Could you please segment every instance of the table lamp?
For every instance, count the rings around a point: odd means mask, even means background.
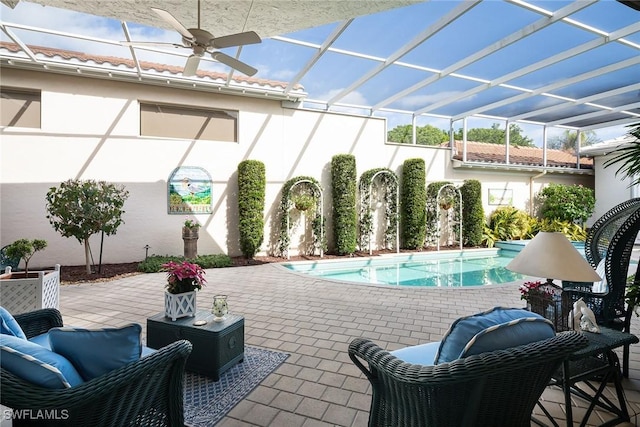
[[[557,232],[540,232],[506,265],[507,269],[517,273],[540,278],[547,278],[547,284],[552,285],[554,279],[577,282],[596,282],[602,279],[582,256],[564,234]]]

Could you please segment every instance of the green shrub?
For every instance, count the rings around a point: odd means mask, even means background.
[[[465,246],[479,246],[482,242],[483,228],[485,223],[485,219],[482,201],[482,186],[479,180],[465,180],[460,189],[462,197],[462,224],[463,230],[462,232]]]
[[[530,217],[526,212],[510,206],[496,208],[490,216],[489,223],[489,228],[499,240],[514,240],[527,238],[530,230]]]
[[[331,164],[332,189],[333,207],[333,227],[336,253],[340,255],[355,253],[357,240],[356,184],[356,160],[354,155],[347,154],[333,156]]]
[[[253,258],[258,251],[263,242],[264,236],[264,215],[265,199],[266,177],[265,166],[262,162],[254,160],[245,160],[238,165],[238,200],[239,232],[240,248],[243,255],[247,258]]]
[[[425,161],[419,157],[415,159],[406,159],[403,165],[401,201],[401,218],[402,240],[402,247],[408,249],[414,249],[421,248],[425,242],[426,232],[426,170]]]
[[[159,255],[151,255],[145,260],[138,264],[138,271],[146,273],[153,273],[162,271],[162,265],[171,261],[177,262],[181,262],[185,260],[185,258],[181,256]],[[206,269],[211,268],[218,268],[229,267],[233,265],[231,258],[225,254],[214,254],[210,255],[198,255],[195,260],[188,260],[197,264],[201,267]]]
[[[592,215],[595,205],[595,201],[594,190],[580,185],[567,185],[551,183],[538,193],[538,201],[541,206],[540,214],[543,219],[573,222],[578,222],[582,224]]]
[[[563,221],[556,219],[552,220],[544,219],[542,220],[532,219],[531,229],[529,238],[531,238],[540,231],[553,232],[562,232],[569,240],[576,241],[585,241],[586,239],[587,231],[581,226],[573,222]]]

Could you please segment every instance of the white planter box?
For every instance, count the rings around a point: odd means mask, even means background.
[[[59,308],[60,269],[60,265],[56,265],[54,271],[45,271],[29,272],[29,277],[25,277],[24,272],[11,272],[11,268],[7,267],[4,274],[0,275],[0,304],[12,314],[24,313],[44,308]]]
[[[178,318],[189,316],[194,318],[196,311],[196,292],[194,291],[177,294],[172,294],[166,291],[165,292],[165,315],[174,321]]]

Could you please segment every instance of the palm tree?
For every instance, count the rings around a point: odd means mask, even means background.
[[[618,148],[612,152],[615,156],[604,163],[605,168],[615,164],[620,164],[616,172],[616,176],[621,173],[623,178],[631,178],[631,183],[629,186],[640,184],[640,123],[636,123],[628,126],[632,129],[627,133],[635,139],[629,141],[629,145],[626,144],[622,147]]]

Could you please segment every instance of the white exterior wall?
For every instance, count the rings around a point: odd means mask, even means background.
[[[125,185],[130,194],[125,204],[124,223],[115,235],[105,237],[102,263],[139,261],[144,259],[145,245],[150,245],[149,254],[182,255],[181,228],[186,215],[168,215],[167,210],[167,180],[177,166],[197,166],[206,169],[212,177],[212,213],[207,215],[189,215],[202,224],[198,248],[200,254],[223,253],[240,256],[237,223],[237,164],[249,158],[265,162],[267,179],[263,252],[273,253],[279,231],[278,209],[282,184],[292,177],[303,175],[317,177],[324,189],[329,247],[332,248],[330,161],[335,154],[355,154],[358,175],[371,168],[387,167],[400,175],[402,164],[408,158],[423,157],[427,166],[427,182],[448,180],[458,184],[467,179],[479,179],[483,184],[483,198],[486,215],[497,206],[488,206],[488,188],[513,188],[514,206],[528,210],[531,173],[459,170],[452,169],[449,149],[386,143],[386,124],[383,118],[360,117],[313,111],[286,109],[277,101],[240,97],[154,86],[10,69],[2,69],[2,86],[39,89],[42,94],[42,129],[1,128],[0,173],[0,247],[22,238],[48,240],[48,247],[33,258],[34,268],[53,264],[76,265],[85,263],[83,248],[77,240],[64,238],[54,231],[46,218],[45,195],[49,188],[69,179],[96,179]],[[139,101],[239,110],[239,143],[182,140],[139,136]],[[593,177],[547,175],[533,182],[535,193],[545,182],[578,183],[591,186]],[[100,236],[90,239],[94,258],[98,263]]]
[[[604,163],[615,156],[610,154],[608,155],[599,155],[594,157],[594,166],[597,178],[595,182],[595,191],[596,201],[593,215],[587,223],[591,225],[609,210],[620,203],[635,197],[640,197],[640,185],[630,186],[631,180],[628,178],[623,179],[615,174],[620,164],[616,164],[605,168]]]

